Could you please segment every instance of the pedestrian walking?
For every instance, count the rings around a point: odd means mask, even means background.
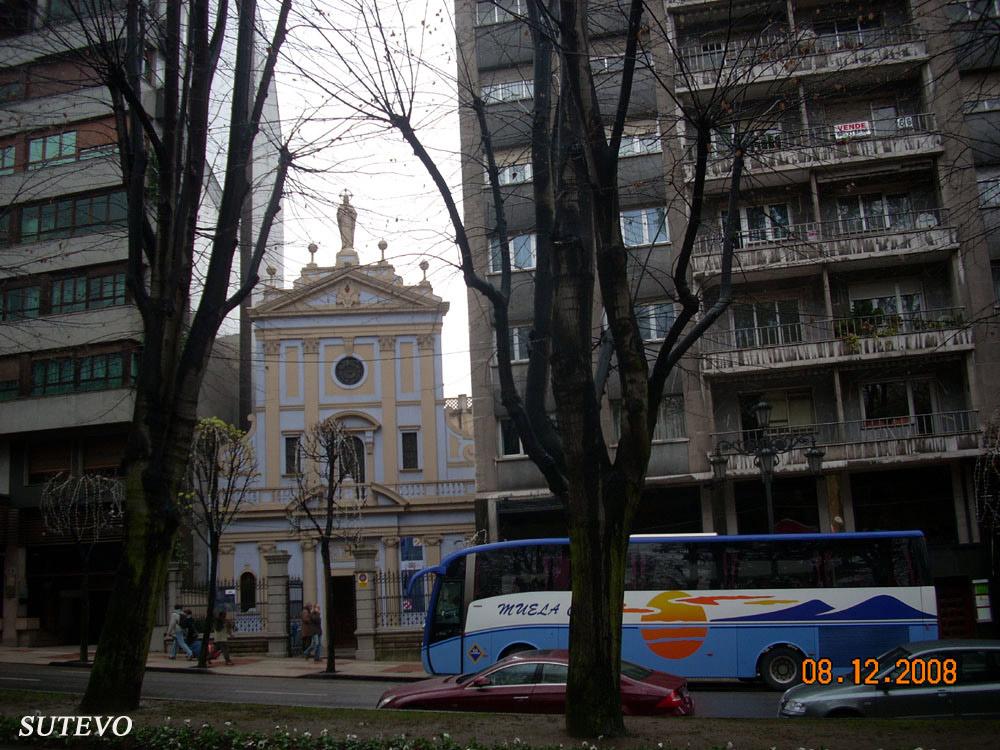
[[[321,654],[322,618],[319,604],[317,603],[313,608],[311,618],[313,629],[312,642],[311,649],[313,649],[313,655],[316,662],[320,662]]]
[[[193,653],[188,643],[186,635],[187,627],[186,616],[180,604],[176,604],[174,610],[171,614],[170,623],[168,627],[168,635],[173,635],[173,640],[171,644],[168,658],[172,660],[176,658],[178,647],[183,650],[188,660],[192,659]]]
[[[226,665],[232,665],[229,648],[229,637],[232,630],[232,621],[228,619],[227,614],[225,610],[221,610],[216,618],[214,630],[213,634],[215,646],[223,656]]]
[[[312,622],[312,604],[307,602],[300,613],[301,629],[301,637],[303,645],[303,655],[305,659],[310,658],[311,652],[314,647],[312,640],[314,630]]]
[[[176,603],[170,617],[167,633],[172,639],[169,649],[168,658],[172,660],[176,658],[177,652],[179,647],[184,651],[188,659],[191,659],[192,652],[187,642],[184,624],[184,618],[182,606]]]

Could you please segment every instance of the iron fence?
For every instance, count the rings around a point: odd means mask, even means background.
[[[423,628],[433,586],[433,574],[426,575],[417,581],[411,596],[405,596],[410,579],[415,575],[415,571],[380,571],[375,573],[374,580],[376,612],[376,626],[382,628]]]
[[[253,581],[235,581],[231,579],[221,579],[217,581],[215,603],[216,611],[224,607],[232,616],[234,633],[260,633],[266,630],[265,606],[267,598],[267,582],[264,577]],[[167,603],[171,609],[175,603],[190,608],[196,619],[204,616],[209,586],[207,582],[181,587],[177,593],[175,602]]]

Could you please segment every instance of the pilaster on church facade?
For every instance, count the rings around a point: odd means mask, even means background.
[[[225,534],[224,542],[235,550],[228,564],[234,571],[253,560],[256,575],[266,575],[266,553],[277,549],[289,553],[289,575],[302,580],[303,602],[324,602],[323,565],[316,535],[305,522],[295,531],[287,518],[288,506],[305,479],[318,478],[299,449],[302,436],[314,425],[332,417],[340,422],[357,445],[358,467],[341,489],[363,499],[350,534],[333,535],[330,566],[335,577],[334,597],[339,606],[354,596],[355,548],[375,550],[377,569],[402,578],[457,549],[474,535],[475,464],[471,414],[464,397],[445,400],[442,386],[441,331],[448,304],[434,293],[422,262],[423,279],[408,285],[385,258],[388,245],[380,241],[381,260],[364,264],[364,251],[354,248],[355,212],[346,190],[338,214],[341,248],[331,266],[323,266],[320,247],[310,244],[311,259],[289,289],[268,288],[251,314],[257,346],[263,355],[256,368],[251,439],[261,468],[251,503],[247,504]]]

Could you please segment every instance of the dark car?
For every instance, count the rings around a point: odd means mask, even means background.
[[[429,679],[385,691],[378,703],[378,708],[486,711],[537,713],[560,713],[564,712],[569,653],[564,650],[521,651],[480,672]],[[623,662],[620,682],[623,713],[631,715],[660,715],[671,716],[692,715],[695,709],[684,678]]]
[[[798,685],[785,692],[780,700],[779,717],[894,717],[939,718],[963,717],[976,718],[1000,718],[1000,640],[940,640],[913,643],[898,647],[878,657],[878,669],[862,670],[861,677],[877,684],[855,684],[855,674],[833,676],[831,685]],[[934,661],[933,669],[926,666]],[[904,678],[907,684],[898,684]]]

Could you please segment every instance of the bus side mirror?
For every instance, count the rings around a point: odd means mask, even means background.
[[[471,684],[473,687],[480,688],[486,687],[492,684],[492,682],[489,676],[483,676],[477,678],[473,680]]]

